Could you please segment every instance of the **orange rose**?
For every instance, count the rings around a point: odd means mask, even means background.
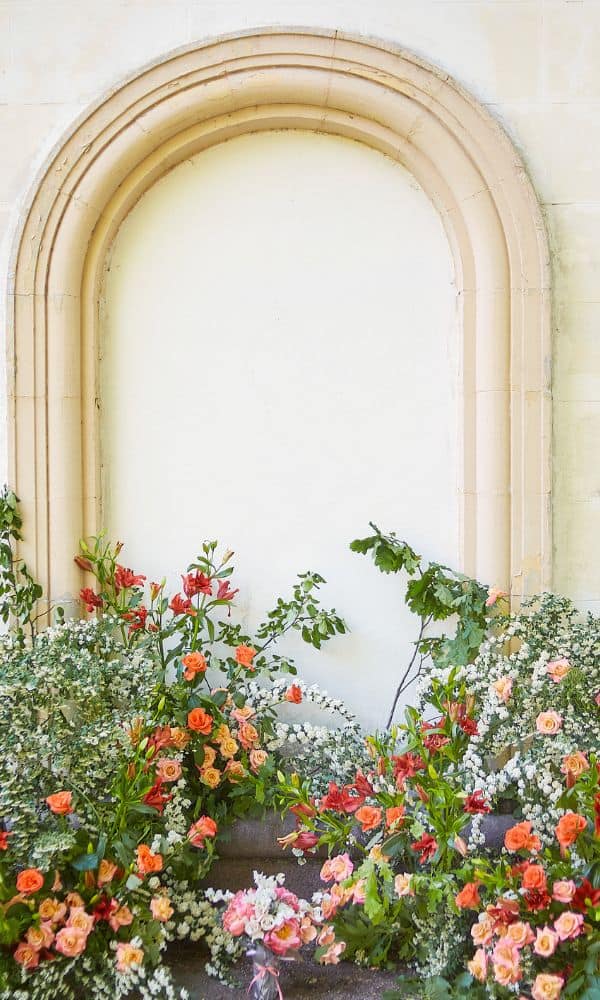
[[[239,645],[235,651],[235,658],[238,664],[244,667],[253,670],[252,662],[257,652],[254,648],[246,645]]]
[[[302,703],[302,692],[300,686],[293,683],[288,689],[285,694],[285,700],[291,703],[298,704]]]
[[[479,887],[477,882],[470,882],[465,884],[464,888],[455,896],[455,901],[457,906],[462,909],[478,909],[481,904],[481,900],[479,894]]]
[[[507,850],[513,852],[521,850],[533,851],[534,850],[539,851],[541,848],[541,840],[531,831],[532,825],[530,821],[524,821],[510,828],[505,835],[504,843]]]
[[[249,750],[256,746],[259,742],[259,734],[255,727],[250,722],[246,722],[241,724],[237,734],[239,741],[245,750]]]
[[[211,733],[213,725],[213,717],[202,708],[198,707],[191,710],[188,715],[187,724],[189,729],[207,736]]]
[[[577,840],[578,836],[585,830],[587,823],[585,817],[573,812],[567,812],[560,819],[555,829],[556,837],[560,845],[562,853]]]
[[[44,882],[44,878],[41,872],[35,868],[22,870],[18,876],[16,882],[16,887],[18,892],[24,895],[32,895],[41,889]]]
[[[192,652],[183,657],[182,662],[185,668],[183,677],[188,681],[192,681],[197,673],[202,674],[206,672],[208,664],[203,654],[196,652]]]
[[[71,803],[72,799],[72,793],[69,791],[61,791],[48,796],[45,800],[48,806],[53,813],[59,815],[67,815],[73,811]]]
[[[545,891],[547,885],[545,872],[541,865],[533,865],[529,864],[526,868],[523,874],[522,881],[523,888],[529,890],[538,890]]]
[[[381,824],[382,818],[382,811],[379,807],[363,806],[356,811],[355,816],[362,827],[363,832],[374,830]]]
[[[566,755],[563,759],[561,767],[561,771],[566,775],[566,783],[568,788],[572,787],[581,774],[588,770],[590,766],[585,754],[579,750],[573,753]]]
[[[401,805],[399,806],[391,807],[386,809],[386,827],[389,828],[400,825],[404,818],[405,812],[405,807]]]
[[[188,832],[188,839],[195,847],[204,848],[205,838],[215,838],[217,831],[217,824],[213,819],[207,816],[201,816],[192,826]]]
[[[150,850],[149,846],[145,844],[141,844],[137,849],[136,853],[137,857],[137,867],[139,874],[144,875],[153,872],[161,871],[163,867],[163,858],[159,853],[155,854]]]

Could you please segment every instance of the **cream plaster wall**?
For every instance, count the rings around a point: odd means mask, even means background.
[[[105,523],[112,536],[127,539],[127,560],[154,578],[169,570],[173,587],[207,533],[236,550],[235,585],[242,589],[237,611],[246,625],[256,625],[279,593],[288,593],[297,571],[318,570],[328,581],[323,603],[335,604],[348,620],[352,633],[315,653],[304,646],[299,657],[305,678],[344,694],[367,726],[382,725],[391,704],[400,662],[410,659],[414,625],[399,610],[400,587],[347,549],[351,538],[368,533],[369,518],[399,530],[427,555],[458,565],[458,320],[450,249],[437,211],[409,173],[396,162],[358,142],[306,131],[249,134],[211,148],[174,169],[141,199],[122,226],[110,255],[102,299],[101,421],[105,480]]]
[[[0,0],[0,226],[2,233],[0,288],[4,295],[7,264],[22,201],[44,159],[78,112],[145,62],[172,48],[205,36],[262,24],[305,24],[387,37],[447,70],[485,104],[504,125],[523,156],[545,209],[554,256],[555,310],[554,411],[555,426],[555,586],[572,594],[582,604],[600,610],[600,477],[598,455],[600,424],[600,294],[596,288],[600,265],[600,199],[598,183],[600,148],[600,65],[596,57],[600,40],[600,4],[595,0],[365,0],[218,0],[103,0],[102,4],[85,0]]]

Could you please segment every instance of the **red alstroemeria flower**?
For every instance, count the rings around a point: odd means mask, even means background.
[[[117,593],[123,589],[129,589],[142,586],[146,579],[146,575],[136,574],[130,569],[117,564],[114,576],[114,583]]]
[[[161,779],[157,779],[151,788],[142,799],[143,803],[154,808],[162,815],[165,804],[173,797],[172,794],[166,794],[162,789],[163,783]]]
[[[531,912],[536,912],[547,909],[550,905],[552,901],[550,895],[544,890],[532,889],[524,892],[524,898],[527,910]]]
[[[571,908],[580,912],[586,913],[588,909],[594,909],[600,907],[600,889],[595,889],[589,880],[585,878],[577,889],[571,901]]]
[[[123,613],[122,618],[129,623],[128,633],[131,634],[137,631],[144,631],[146,626],[146,622],[148,611],[146,607],[142,605],[127,612]]]
[[[463,808],[465,812],[472,814],[486,814],[491,812],[491,806],[485,801],[483,792],[480,790],[475,790],[474,792],[466,797]]]
[[[104,921],[108,922],[111,916],[118,910],[120,905],[116,899],[110,899],[106,896],[102,896],[101,898],[94,908],[92,913],[96,922]]]
[[[103,606],[103,599],[90,588],[82,588],[79,595],[81,601],[86,605],[86,609],[88,613],[94,612],[94,610]]]
[[[154,731],[148,739],[148,747],[154,749],[154,756],[160,750],[165,747],[171,746],[171,740],[172,736],[171,731],[171,727],[167,726],[160,727],[159,725]],[[149,755],[149,760],[151,755]]]
[[[181,594],[177,593],[170,601],[169,606],[174,615],[179,615],[188,614],[195,617],[196,611],[193,609],[190,598],[183,598]]]
[[[0,850],[4,851],[9,848],[9,841],[10,833],[7,831],[0,831]]]
[[[597,794],[594,800],[594,833],[596,837],[600,837],[600,794]]]
[[[469,736],[475,736],[479,735],[477,721],[467,716],[465,716],[458,720],[458,724],[465,734]]]
[[[294,848],[305,852],[314,849],[319,840],[319,836],[314,832],[305,830],[301,830],[298,835],[293,844]]]
[[[212,585],[211,578],[205,575],[198,570],[196,573],[189,573],[182,576],[183,589],[186,597],[191,598],[199,594],[203,594],[208,596],[212,596]]]
[[[364,802],[365,797],[361,795],[354,795],[352,786],[345,786],[341,789],[334,783],[330,781],[328,792],[321,800],[320,805],[320,811],[325,809],[338,812],[342,812],[350,814],[356,811]]]
[[[417,841],[411,843],[411,847],[415,852],[420,853],[419,860],[420,864],[426,864],[434,855],[438,848],[438,843],[432,835],[426,833]]]
[[[229,581],[224,580],[219,582],[217,592],[217,599],[222,600],[232,600],[235,595],[239,592],[239,587],[233,590],[229,589]]]
[[[497,900],[496,905],[490,905],[486,907],[486,911],[493,922],[493,928],[495,932],[519,920],[519,904],[516,900],[508,899],[502,897]]]
[[[372,784],[359,768],[356,774],[353,785],[353,787],[359,795],[366,797],[373,795],[374,791]]]
[[[397,756],[392,756],[394,776],[399,789],[403,788],[406,780],[413,777],[420,771],[426,770],[427,765],[424,759],[420,755],[410,752]]]
[[[313,803],[308,804],[300,803],[292,807],[288,810],[297,817],[305,816],[311,818],[315,816],[317,811]]]

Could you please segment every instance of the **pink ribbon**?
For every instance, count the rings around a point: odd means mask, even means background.
[[[272,975],[275,979],[279,1000],[283,1000],[283,996],[279,982],[279,971],[274,966],[255,964],[258,971],[252,980],[247,993],[250,993],[254,984],[258,982],[268,974]]]

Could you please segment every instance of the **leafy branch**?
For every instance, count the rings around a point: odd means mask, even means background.
[[[32,642],[35,637],[35,620],[34,612],[38,600],[42,597],[42,588],[31,575],[24,561],[16,557],[14,553],[15,544],[21,540],[22,519],[18,507],[18,499],[13,491],[4,486],[0,494],[0,618],[6,625],[10,620],[14,625],[14,633],[19,643],[25,644],[25,629],[28,628]]]
[[[405,572],[408,578],[405,596],[406,606],[421,620],[413,654],[398,683],[387,722],[387,728],[391,727],[400,696],[421,675],[428,657],[439,666],[466,664],[474,659],[484,638],[495,610],[490,604],[488,587],[440,563],[424,561],[406,541],[398,538],[394,532],[386,534],[370,521],[374,534],[354,541],[349,545],[352,551],[361,554],[370,554],[377,568],[384,574]],[[457,618],[454,632],[435,635],[426,635],[431,623]]]

